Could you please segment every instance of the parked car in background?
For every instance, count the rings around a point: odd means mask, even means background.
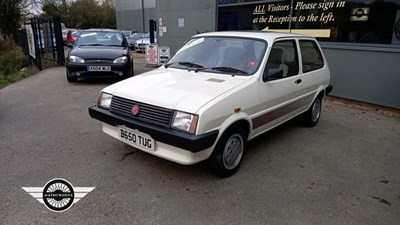
[[[137,33],[137,31],[133,30],[122,30],[120,31],[124,34],[125,38],[129,38],[132,34]]]
[[[69,31],[71,31],[71,35],[72,33],[72,32],[76,31],[76,29],[72,29],[66,28],[62,30],[62,35],[64,44],[67,44],[67,39]]]
[[[72,47],[76,41],[78,37],[82,31],[80,30],[74,31],[70,30],[72,31],[68,31],[67,36],[66,42],[67,46],[68,46]]]
[[[63,43],[66,44],[67,36],[69,30],[67,29],[63,29],[62,31]]]
[[[91,118],[101,121],[104,132],[113,137],[136,148],[159,157],[182,164],[189,165],[208,159],[214,171],[223,178],[235,174],[241,163],[247,142],[265,132],[299,115],[305,125],[311,127],[316,125],[320,118],[323,97],[331,91],[329,70],[326,59],[316,39],[308,36],[284,33],[264,32],[211,32],[197,35],[188,40],[182,48],[176,52],[174,56],[161,67],[151,71],[114,84],[103,89],[100,93],[96,106],[88,108]]]
[[[145,35],[141,38],[140,38],[137,40],[135,42],[134,48],[136,52],[145,52],[146,46],[150,44],[150,33],[146,33],[146,35]],[[155,43],[157,43],[157,37],[155,34]]]
[[[126,78],[134,75],[133,62],[130,52],[129,46],[122,32],[108,29],[91,29],[82,31],[76,41],[72,49],[68,54],[66,62],[66,74],[68,82],[75,82],[80,78],[103,77],[113,77]]]
[[[138,32],[133,34],[128,38],[127,39],[127,40],[129,44],[131,49],[135,49],[135,45],[137,40],[145,36],[146,34],[147,33]]]

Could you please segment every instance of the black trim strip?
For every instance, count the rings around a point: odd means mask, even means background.
[[[253,130],[258,128],[279,118],[299,108],[307,103],[311,101],[314,96],[315,95],[310,95],[286,105],[274,110],[261,115],[252,119],[253,126]]]
[[[218,135],[219,131],[215,130],[205,133],[197,135],[194,135],[173,130],[145,123],[141,121],[133,120],[127,117],[122,116],[112,113],[107,110],[100,108],[96,106],[91,106],[88,110],[91,117],[98,120],[113,126],[120,125],[124,125],[132,129],[137,129],[141,132],[145,133],[149,135],[157,141],[180,148],[195,153],[210,147],[214,144]]]

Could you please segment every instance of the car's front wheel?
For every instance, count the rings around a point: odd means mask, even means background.
[[[129,73],[130,74],[127,74],[120,78],[123,79],[121,80],[129,78],[134,76],[134,72],[133,65]]]
[[[77,82],[77,77],[72,77],[67,74],[69,73],[66,73],[67,81],[71,83],[76,82]]]
[[[216,174],[222,177],[228,177],[234,174],[238,169],[241,163],[243,156],[246,143],[246,138],[244,132],[238,127],[234,127],[227,130],[222,136],[218,142],[215,148],[213,153],[210,158],[211,167]]]
[[[314,101],[311,106],[302,116],[303,121],[305,126],[310,127],[311,127],[315,126],[318,122],[321,115],[322,105],[322,97],[320,96],[318,96]]]

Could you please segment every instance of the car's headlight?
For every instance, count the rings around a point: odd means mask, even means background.
[[[128,58],[125,56],[120,57],[116,58],[113,62],[114,64],[118,64],[127,63],[128,62]]]
[[[112,96],[112,95],[105,93],[101,92],[97,102],[97,106],[105,109],[109,109],[111,104]]]
[[[68,60],[73,63],[85,63],[84,59],[81,58],[77,56],[72,55],[70,56],[69,56]]]
[[[173,128],[191,133],[192,134],[194,134],[196,130],[198,119],[198,115],[177,111],[174,114],[172,128]]]

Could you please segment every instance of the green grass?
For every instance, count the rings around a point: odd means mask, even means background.
[[[38,70],[35,66],[31,66],[26,69],[27,70],[22,70],[6,76],[7,75],[0,74],[0,89],[23,79],[37,73],[38,71]]]
[[[0,89],[23,79],[37,73],[38,71],[37,67],[33,65],[26,67],[29,63],[29,56],[25,55],[20,46],[17,45],[12,38],[8,37],[4,38],[0,36]],[[42,65],[43,69],[57,66],[56,62],[42,58]]]
[[[32,75],[38,72],[38,69],[34,66],[30,66],[26,67],[29,63],[28,61],[29,59],[27,55],[25,55],[21,48],[16,44],[15,44],[13,39],[9,37],[4,38],[0,36],[0,89],[5,87],[9,85]]]

